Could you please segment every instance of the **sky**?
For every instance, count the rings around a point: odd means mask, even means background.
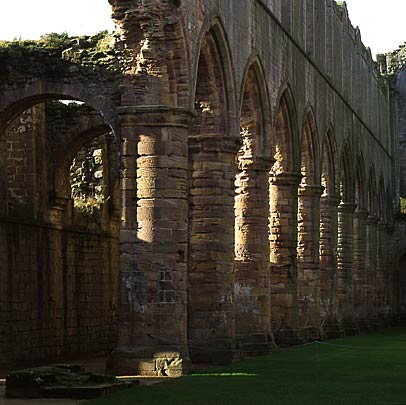
[[[405,22],[406,8],[406,0],[346,0],[350,18],[353,26],[359,26],[361,31],[361,37],[364,44],[371,48],[373,57],[378,53],[385,53],[396,49],[406,41],[406,26]]]
[[[111,8],[107,0],[0,0],[0,39],[9,40],[20,37],[24,39],[38,39],[42,33],[61,32],[67,31],[69,35],[77,35],[92,34],[106,29],[110,31],[114,29],[114,25],[110,20]],[[360,26],[362,39],[365,45],[370,47],[373,55],[397,49],[399,45],[406,41],[406,25],[404,21],[406,14],[406,0],[346,0],[350,14],[350,18],[354,26]]]
[[[67,31],[69,35],[75,36],[96,33],[106,29],[110,31],[114,30],[114,24],[110,18],[111,12],[111,7],[107,0],[0,0],[0,40],[10,40],[21,37],[23,39],[38,39],[42,34],[46,33],[57,32],[59,33]]]

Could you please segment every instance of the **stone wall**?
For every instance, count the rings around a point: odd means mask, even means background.
[[[393,84],[372,59],[370,52],[362,43],[360,32],[351,25],[346,7],[331,0],[236,0],[139,1],[109,0],[118,30],[116,36],[65,40],[56,48],[10,46],[0,50],[0,72],[5,72],[0,82],[0,131],[32,104],[58,98],[84,101],[91,109],[55,114],[55,124],[45,130],[54,137],[49,152],[50,223],[78,231],[71,211],[67,162],[71,162],[83,139],[92,139],[108,126],[120,145],[120,219],[118,275],[118,340],[108,364],[112,372],[175,375],[187,369],[189,361],[229,362],[248,354],[261,354],[271,352],[274,342],[284,346],[318,338],[351,334],[387,324],[397,310],[393,295],[393,221],[392,196],[396,191],[396,127],[392,122],[397,113]],[[70,123],[78,119],[87,124],[70,132]],[[105,221],[114,236],[117,229]],[[31,61],[23,70],[20,60]]]
[[[2,241],[0,249],[0,260],[2,264],[0,298],[0,328],[1,334],[0,367],[5,368],[13,365],[46,362],[82,355],[108,353],[114,346],[116,335],[118,243],[116,237],[75,230],[64,230],[51,227],[45,224],[27,224],[1,220],[0,225],[0,237]]]
[[[0,367],[5,368],[14,365],[53,361],[81,355],[107,353],[113,349],[117,335],[116,327],[118,299],[118,260],[119,252],[117,226],[106,203],[101,205],[86,220],[72,211],[73,202],[68,194],[63,201],[50,197],[54,192],[54,187],[49,180],[56,171],[60,173],[59,166],[65,167],[64,177],[70,178],[69,168],[77,149],[91,139],[89,135],[73,142],[71,131],[76,130],[76,136],[81,136],[83,127],[98,137],[99,132],[92,127],[94,117],[90,109],[77,107],[74,116],[68,114],[69,108],[60,104],[52,107],[52,113],[43,103],[26,110],[9,125],[2,140],[2,155],[4,159],[7,189],[6,209],[0,218],[0,286],[0,328],[1,332]],[[98,167],[105,173],[103,190],[110,191],[109,162],[105,153],[105,158]],[[57,153],[61,137],[65,142],[64,157]],[[60,109],[65,120],[63,125],[57,119],[56,108]],[[106,137],[96,143],[106,150]],[[94,178],[88,178],[88,183],[94,182]]]

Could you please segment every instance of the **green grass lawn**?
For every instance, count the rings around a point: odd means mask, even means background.
[[[137,387],[102,399],[85,403],[97,405],[108,404],[160,404],[164,405],[177,404],[253,404],[321,404],[325,405],[336,404],[406,404],[406,328],[394,328],[379,332],[342,339],[327,341],[333,344],[359,347],[360,349],[338,347],[320,344],[315,344],[277,352],[267,356],[246,360],[224,367],[209,370],[152,386]],[[384,347],[397,350],[382,350]]]

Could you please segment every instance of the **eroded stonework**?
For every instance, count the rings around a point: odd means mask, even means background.
[[[109,0],[118,33],[79,38],[48,38],[46,43],[10,43],[0,48],[0,264],[0,339],[0,365],[58,358],[68,355],[111,351],[107,367],[114,373],[180,375],[194,362],[227,363],[243,356],[269,353],[275,344],[288,345],[320,338],[340,336],[386,325],[398,315],[397,268],[393,261],[394,200],[398,192],[398,113],[395,84],[381,64],[377,65],[361,41],[360,32],[351,25],[346,8],[330,0],[241,0]],[[82,163],[71,170],[79,176],[94,155],[82,148],[103,138],[107,153],[100,164],[106,195],[97,221],[83,221],[74,213],[69,169],[80,150]],[[78,100],[84,105],[62,106],[57,100]]]

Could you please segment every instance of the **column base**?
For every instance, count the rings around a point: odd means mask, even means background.
[[[257,334],[243,335],[237,336],[242,357],[248,356],[251,357],[257,356],[266,355],[272,352],[276,348],[276,344],[273,335],[267,334],[255,333]]]
[[[341,338],[345,336],[345,332],[340,322],[336,320],[330,320],[325,323],[325,324],[323,328],[325,336],[328,339]]]
[[[191,369],[191,363],[187,354],[181,355],[182,351],[171,348],[157,348],[153,349],[153,354],[146,355],[146,352],[151,352],[151,347],[146,350],[138,349],[115,349],[110,355],[107,361],[106,369],[109,374],[116,375],[129,375],[152,376],[164,376],[177,377],[185,374]]]
[[[229,364],[237,360],[242,358],[240,347],[239,347],[235,339],[217,339],[219,340],[203,341],[189,341],[189,347],[190,357],[193,363],[197,363],[219,365],[224,365]]]
[[[320,328],[322,327],[314,326],[310,326],[303,328],[303,333],[306,338],[306,342],[310,342],[322,339],[324,336],[324,331]]]
[[[377,331],[383,328],[384,327],[381,320],[378,315],[372,315],[374,316],[369,317],[368,321],[371,326],[371,330],[373,331]]]
[[[279,346],[286,347],[298,345],[308,342],[307,334],[305,329],[300,329],[286,328],[284,329],[280,329],[274,333],[276,344]]]
[[[345,336],[351,336],[355,335],[360,334],[360,330],[354,318],[347,318],[342,321],[342,328],[343,328],[345,332]]]
[[[364,318],[362,319],[358,319],[357,322],[359,328],[361,333],[368,333],[372,331],[373,331],[373,329],[368,319],[364,319]]]
[[[384,328],[388,328],[392,326],[391,318],[389,314],[384,312],[383,312],[378,315],[378,316],[380,320],[383,327]]]

